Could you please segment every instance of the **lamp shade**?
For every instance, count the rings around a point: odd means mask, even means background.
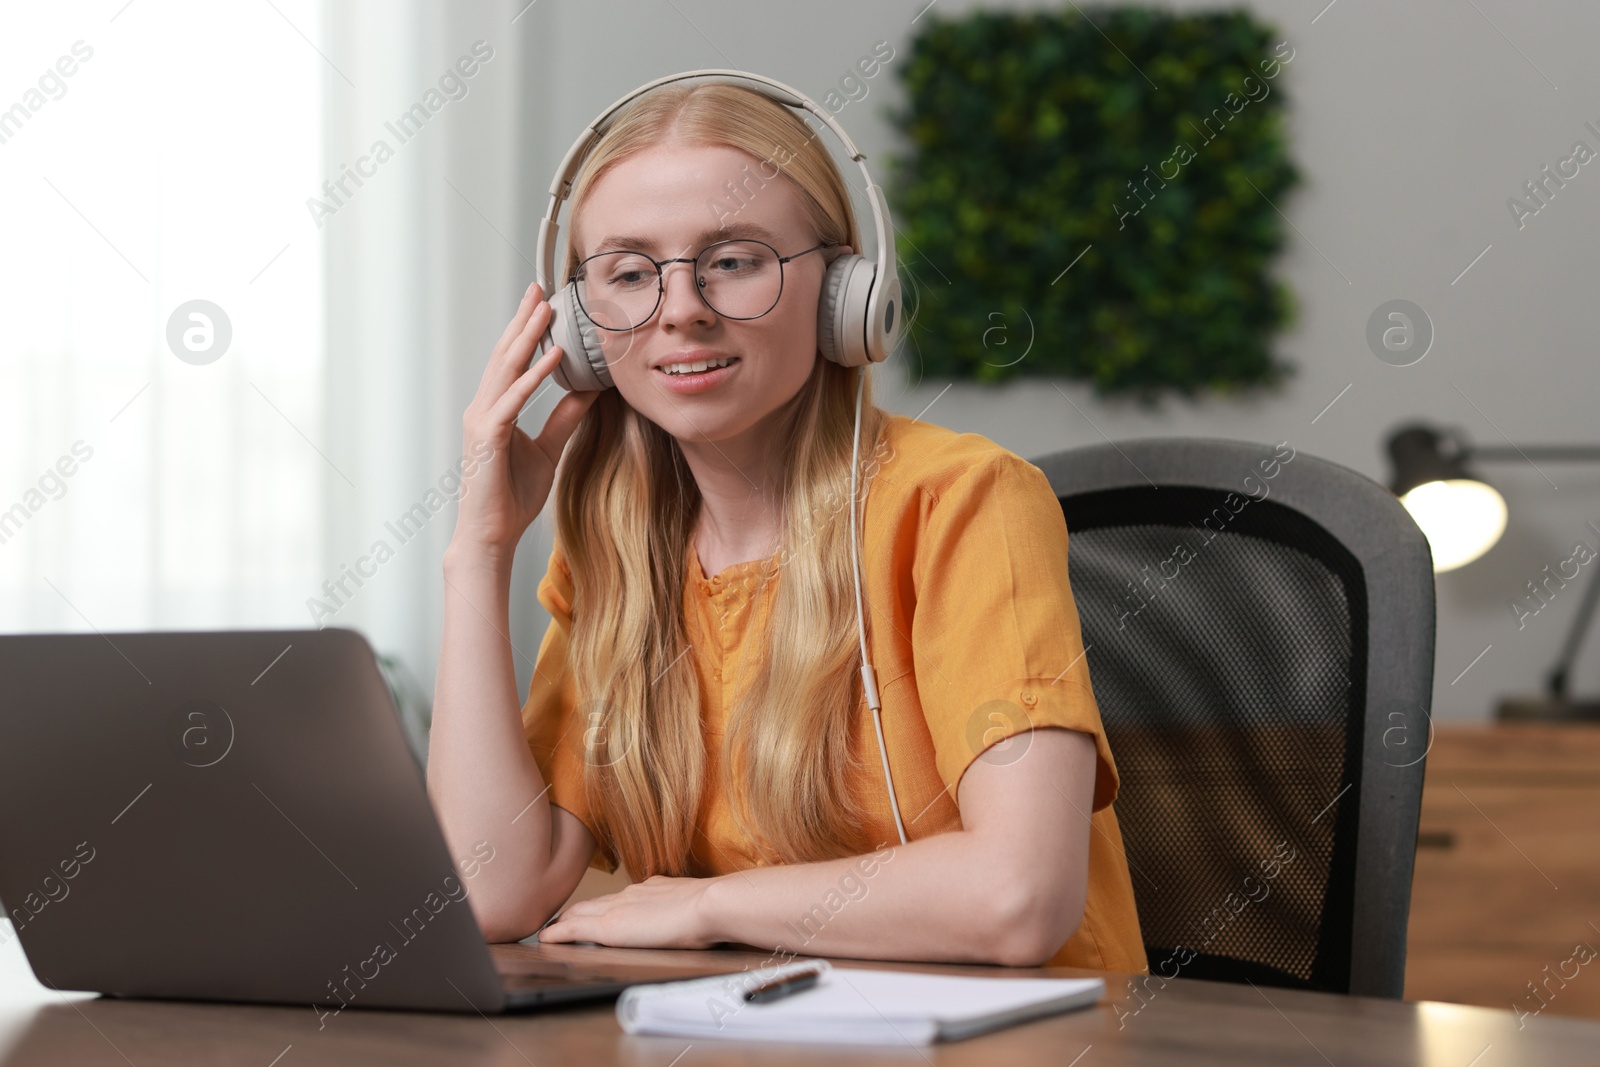
[[[1436,573],[1451,570],[1478,559],[1500,538],[1506,526],[1507,509],[1503,498],[1494,488],[1471,474],[1465,465],[1459,443],[1426,427],[1413,425],[1398,430],[1387,442],[1396,475],[1391,487],[1430,542]]]

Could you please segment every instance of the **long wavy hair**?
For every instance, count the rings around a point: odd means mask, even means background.
[[[698,680],[687,646],[683,594],[701,495],[676,439],[627,405],[616,389],[608,389],[591,405],[568,444],[556,483],[556,534],[573,576],[574,596],[569,658],[584,730],[585,786],[589,802],[631,878],[696,874],[691,856],[707,765]],[[823,359],[819,350],[811,376],[778,418],[779,453],[788,458],[780,499],[781,547],[758,581],[772,585],[772,607],[756,674],[731,708],[723,742],[720,784],[741,830],[767,863],[798,863],[867,852],[862,803],[853,786],[868,766],[853,740],[861,695],[849,524],[850,473],[858,370]],[[792,110],[750,89],[724,84],[667,84],[637,100],[602,136],[574,184],[570,216],[575,219],[592,184],[618,162],[661,143],[733,147],[763,162],[761,175],[794,183],[818,239],[863,248],[847,187],[814,130]],[[870,374],[863,387],[858,502],[866,497],[869,464],[887,414],[872,403]],[[562,284],[578,265],[576,242],[569,239]]]

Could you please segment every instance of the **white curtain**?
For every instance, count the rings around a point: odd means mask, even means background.
[[[455,526],[462,417],[490,353],[532,276],[532,249],[520,236],[518,184],[523,66],[518,42],[530,23],[522,2],[433,3],[423,0],[332,4],[326,49],[340,68],[325,80],[327,96],[326,176],[336,187],[315,206],[327,245],[329,358],[325,387],[327,448],[347,477],[325,477],[324,569],[300,595],[300,624],[353,627],[364,632],[380,652],[396,653],[430,695],[442,622],[442,557]]]
[[[441,556],[453,530],[461,412],[533,269],[517,187],[523,69],[517,42],[534,22],[523,3],[305,0],[227,5],[111,0],[88,11],[53,5],[15,6],[0,37],[0,68],[15,74],[1,87],[0,184],[6,205],[0,278],[0,630],[352,627],[407,666],[422,693],[431,689],[440,625]]]
[[[0,201],[5,204],[0,256],[0,628],[6,631],[155,629],[294,625],[305,616],[294,593],[311,585],[319,570],[324,438],[323,270],[320,245],[300,203],[320,179],[322,60],[296,31],[317,32],[321,0],[275,0],[273,5],[113,2],[88,5],[10,5],[0,40]],[[168,343],[169,322],[177,312],[177,350]]]

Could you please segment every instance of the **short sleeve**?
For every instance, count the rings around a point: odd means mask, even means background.
[[[590,865],[609,873],[617,870],[617,859],[589,809],[584,787],[583,727],[578,714],[576,693],[567,659],[572,619],[573,584],[570,570],[558,544],[552,550],[546,574],[538,585],[537,598],[550,614],[551,621],[540,646],[528,698],[521,712],[524,731],[531,753],[550,791],[551,802],[577,816],[599,844]]]
[[[1061,505],[1042,470],[1011,452],[999,451],[966,468],[931,501],[918,538],[913,569],[915,597],[911,637],[918,695],[934,746],[938,772],[953,796],[967,767],[989,746],[1031,728],[1056,726],[1091,734],[1097,751],[1093,811],[1111,805],[1118,788],[1118,776],[1095,699],[1068,570],[1068,533]]]

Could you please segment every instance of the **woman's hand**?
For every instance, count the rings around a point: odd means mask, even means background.
[[[562,359],[562,348],[552,345],[540,359],[529,365],[531,352],[548,327],[551,311],[537,283],[530,285],[516,313],[494,349],[477,392],[463,416],[464,457],[477,457],[466,462],[455,540],[509,553],[546,503],[564,447],[599,391],[569,393],[558,401],[535,440],[515,425],[523,406]]]
[[[705,893],[713,879],[656,875],[618,892],[571,904],[557,920],[537,933],[541,942],[589,941],[616,947],[706,948],[720,941],[706,913]]]

